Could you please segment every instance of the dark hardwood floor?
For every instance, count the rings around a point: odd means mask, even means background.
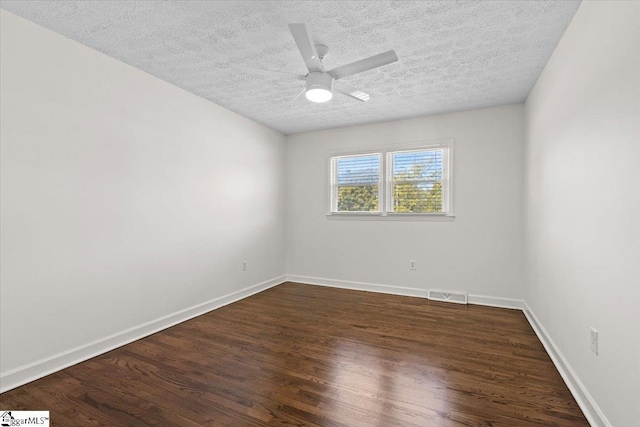
[[[286,283],[0,395],[0,409],[49,410],[54,426],[359,426],[376,427],[405,426],[589,426],[578,407],[521,311],[433,302],[423,299]]]

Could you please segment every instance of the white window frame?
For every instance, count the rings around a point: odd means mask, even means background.
[[[330,219],[378,219],[383,220],[396,219],[419,220],[451,220],[455,217],[453,208],[454,170],[454,139],[443,139],[441,140],[421,141],[389,145],[375,148],[369,147],[358,150],[329,152],[327,157],[329,166],[328,212],[326,216]],[[443,212],[393,212],[393,194],[392,185],[393,173],[392,155],[399,152],[422,151],[435,149],[443,149],[443,174],[442,179],[443,205]],[[380,165],[378,191],[379,203],[378,202],[379,211],[373,212],[341,212],[337,211],[336,163],[338,158],[363,156],[380,154]]]

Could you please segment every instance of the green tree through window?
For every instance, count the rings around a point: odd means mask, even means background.
[[[379,201],[379,191],[381,155],[377,153],[368,155],[356,156],[349,156],[341,157],[336,160],[337,208],[338,212],[375,212],[380,210]]]
[[[338,211],[365,212],[373,212],[378,211],[378,185],[370,185],[366,186],[343,186],[338,188]]]
[[[393,211],[401,213],[433,213],[442,212],[442,183],[438,179],[438,170],[434,170],[428,163],[422,163],[420,164],[414,164],[409,171],[405,171],[394,175],[393,192]]]

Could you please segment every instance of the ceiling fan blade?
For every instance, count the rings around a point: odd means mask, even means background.
[[[303,88],[301,92],[300,92],[289,102],[291,105],[294,104],[299,101],[300,98],[304,95],[306,91],[306,87],[304,88]]]
[[[240,66],[236,68],[249,73],[256,74],[265,75],[271,77],[284,78],[292,80],[305,80],[305,76],[293,73],[263,69],[258,69]]]
[[[386,65],[398,61],[397,55],[394,50],[391,50],[386,52],[363,59],[358,61],[335,68],[329,71],[329,72],[336,80]]]
[[[368,101],[370,99],[370,95],[357,89],[338,81],[334,81],[333,88],[336,92],[343,94],[358,100],[364,102]]]
[[[304,23],[291,23],[289,27],[295,41],[307,67],[310,72],[324,72],[324,69],[316,50],[315,45],[307,28]]]

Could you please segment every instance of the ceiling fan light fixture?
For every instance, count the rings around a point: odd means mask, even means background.
[[[322,103],[331,100],[333,95],[331,91],[325,88],[314,88],[312,89],[308,89],[305,94],[306,98],[310,101],[317,103]]]
[[[305,97],[310,101],[317,103],[322,103],[331,100],[333,96],[333,78],[330,74],[321,72],[310,72],[306,79],[306,90]]]

